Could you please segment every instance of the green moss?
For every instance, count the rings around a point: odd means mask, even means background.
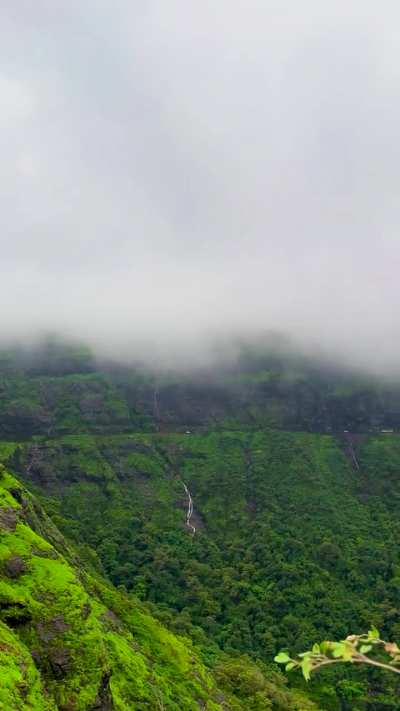
[[[0,710],[5,711],[56,711],[56,707],[53,701],[46,696],[41,682],[40,675],[27,648],[21,642],[15,634],[4,624],[0,622],[0,668],[1,672],[0,693]]]
[[[0,605],[2,620],[0,624],[0,672],[5,681],[0,694],[0,709],[43,710],[70,708],[80,711],[92,708],[101,694],[111,694],[115,710],[155,709],[160,698],[166,709],[183,711],[195,708],[195,699],[210,699],[216,691],[215,682],[197,658],[190,644],[179,640],[148,615],[144,614],[136,604],[82,571],[76,571],[64,556],[30,528],[24,517],[25,508],[14,530],[2,530],[0,547]],[[0,487],[6,505],[19,506],[7,489],[20,488],[18,482],[7,473],[3,472]],[[16,575],[9,576],[4,567],[15,555],[25,563]],[[28,652],[35,651],[36,667]],[[14,633],[9,625],[17,625]],[[24,492],[27,503],[31,497]],[[116,616],[122,610],[122,618]]]
[[[0,462],[5,462],[11,457],[18,447],[18,443],[12,442],[0,442]]]

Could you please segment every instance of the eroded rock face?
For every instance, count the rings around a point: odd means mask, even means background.
[[[27,505],[28,501],[27,497],[24,494],[22,489],[15,487],[16,488],[11,488],[10,491],[11,495],[23,506]]]
[[[38,634],[40,639],[46,643],[67,631],[70,627],[65,621],[62,615],[56,615],[53,619],[38,623],[37,628]]]
[[[17,602],[1,601],[1,618],[11,629],[16,629],[30,623],[32,619],[32,614],[28,607],[23,603]]]
[[[11,556],[4,564],[4,573],[7,577],[12,578],[17,578],[21,575],[27,571],[27,565],[23,558],[19,556]]]
[[[94,704],[89,711],[113,711],[114,706],[110,689],[110,683],[111,673],[105,673],[102,677],[97,696]]]
[[[54,649],[50,650],[48,657],[51,668],[55,678],[60,679],[67,675],[70,668],[71,660],[70,651],[66,648],[61,647]]]
[[[16,526],[19,518],[19,510],[12,507],[5,507],[0,509],[0,529],[11,532],[15,531]]]

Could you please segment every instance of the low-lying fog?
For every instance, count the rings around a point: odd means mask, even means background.
[[[149,361],[197,365],[209,362],[239,336],[246,339],[272,329],[288,333],[300,347],[366,366],[379,372],[397,373],[400,369],[399,275],[400,87],[399,4],[386,0],[378,7],[371,0],[302,0],[225,0],[188,3],[178,0],[55,3],[45,0],[32,3],[4,0],[1,7],[0,134],[2,195],[0,341],[28,340],[51,330],[89,342],[98,352],[124,360],[139,356]]]

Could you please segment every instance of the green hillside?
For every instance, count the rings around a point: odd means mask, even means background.
[[[203,431],[233,429],[241,431],[267,428],[325,433],[354,432],[378,432],[382,429],[400,429],[400,384],[303,357],[247,348],[235,364],[221,365],[195,372],[149,372],[142,366],[131,367],[96,361],[85,348],[53,344],[32,352],[16,351],[0,352],[0,438],[26,440],[34,436],[59,437],[68,434],[110,434],[160,431],[183,432],[187,430]]]
[[[240,664],[221,655],[213,672],[200,661],[199,653],[188,638],[179,638],[167,631],[135,599],[111,587],[94,571],[88,572],[37,503],[2,466],[0,472],[0,670],[0,709],[7,711],[67,711],[155,709],[188,710],[203,708],[211,711],[255,709],[317,708],[303,698],[285,690],[282,676],[277,674],[266,676],[249,661],[242,659]]]
[[[238,369],[201,378],[153,375],[137,370],[99,367],[79,351],[78,365],[70,353],[51,361],[4,358],[1,377],[0,460],[35,496],[47,512],[26,522],[54,548],[94,604],[109,608],[135,643],[149,645],[140,663],[131,689],[130,662],[126,674],[115,660],[119,639],[110,651],[106,635],[119,630],[104,628],[102,612],[78,630],[68,621],[77,649],[87,634],[102,640],[105,664],[80,656],[82,666],[58,680],[50,661],[35,657],[38,644],[45,655],[51,654],[52,642],[38,639],[37,624],[43,609],[34,604],[28,618],[5,633],[16,636],[14,648],[31,657],[32,692],[52,700],[59,708],[75,699],[71,708],[94,709],[100,687],[113,696],[110,708],[306,709],[315,707],[327,711],[378,711],[400,709],[398,684],[389,674],[350,668],[324,670],[307,685],[293,674],[287,687],[272,658],[282,647],[301,652],[317,640],[342,637],[375,624],[387,639],[400,640],[400,518],[400,437],[388,425],[396,416],[397,391],[384,384],[304,363],[248,360]],[[38,578],[51,586],[59,574],[24,571],[15,580],[4,573],[6,585],[29,595]],[[83,693],[84,668],[101,670]],[[184,661],[194,658],[194,676],[188,676]],[[6,539],[4,557],[13,557],[12,540]],[[19,544],[24,565],[33,551]],[[193,502],[193,513],[187,526],[189,495]],[[176,659],[176,666],[169,670],[169,658]],[[125,692],[116,689],[118,678]],[[63,613],[55,607],[53,618]]]

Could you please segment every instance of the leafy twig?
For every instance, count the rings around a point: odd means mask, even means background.
[[[286,671],[301,669],[304,677],[307,681],[310,679],[311,673],[324,666],[346,662],[358,664],[366,664],[400,674],[400,650],[396,643],[387,642],[381,639],[377,629],[373,626],[367,634],[357,635],[350,635],[344,640],[337,642],[325,641],[320,644],[314,644],[312,649],[299,655],[292,659],[287,652],[282,651],[274,658],[278,664],[284,664]],[[382,650],[387,656],[387,661],[381,661],[369,656],[370,651]]]

